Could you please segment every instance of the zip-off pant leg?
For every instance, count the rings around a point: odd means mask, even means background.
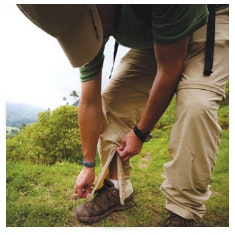
[[[149,50],[134,50],[132,49],[124,56],[116,70],[102,94],[102,103],[104,118],[105,120],[102,132],[99,139],[98,148],[99,156],[100,156],[103,169],[98,178],[97,185],[98,189],[103,184],[103,180],[108,176],[108,166],[116,152],[116,148],[121,144],[121,141],[124,137],[139,121],[149,96],[149,92],[152,86],[156,73],[156,63],[153,49]],[[122,161],[120,157],[117,157],[118,173],[118,178],[120,190],[120,194],[121,204],[133,191],[133,189],[129,179],[131,167],[129,161]]]
[[[190,53],[186,61],[183,75],[177,90],[176,113],[176,119],[172,129],[169,145],[169,151],[172,156],[172,160],[164,165],[164,174],[166,178],[161,187],[161,189],[167,199],[166,204],[166,208],[187,219],[201,220],[206,211],[205,203],[211,196],[210,185],[212,178],[212,171],[214,167],[219,149],[219,143],[221,131],[217,118],[217,113],[219,106],[225,95],[225,87],[228,81],[228,10],[222,10],[217,13],[216,23],[215,44],[213,73],[209,77],[203,76],[206,27],[205,26],[196,31],[193,35],[189,50]]]

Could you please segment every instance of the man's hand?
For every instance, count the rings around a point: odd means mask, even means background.
[[[91,186],[93,185],[95,178],[95,168],[93,168],[83,167],[83,168],[78,176],[76,180],[75,187],[75,192],[78,196],[78,197],[82,198],[86,198],[90,196],[92,189],[91,191]]]
[[[141,151],[143,144],[135,134],[133,131],[131,131],[124,137],[120,146],[116,150],[120,157],[125,161],[129,159],[133,156],[137,154]]]

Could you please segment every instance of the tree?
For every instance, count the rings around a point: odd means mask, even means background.
[[[76,102],[79,96],[76,90],[73,90],[70,94],[71,98],[72,96],[75,103]]]

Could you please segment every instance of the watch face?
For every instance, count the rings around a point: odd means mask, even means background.
[[[153,137],[149,134],[145,136],[145,142],[147,142]]]

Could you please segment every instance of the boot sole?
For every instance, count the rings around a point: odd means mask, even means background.
[[[79,217],[76,215],[78,220],[81,222],[88,223],[98,222],[99,221],[110,214],[115,211],[121,211],[126,210],[130,208],[135,206],[137,204],[133,201],[131,201],[125,204],[126,205],[121,205],[114,207],[113,207],[106,211],[102,214],[97,216],[87,217]]]

